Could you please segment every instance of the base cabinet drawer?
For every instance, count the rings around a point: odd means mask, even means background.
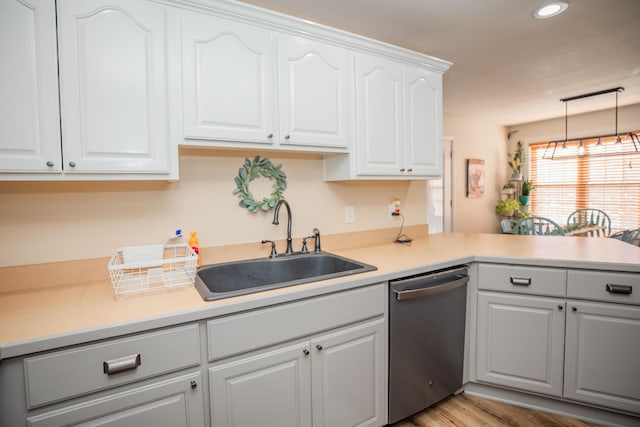
[[[200,373],[191,373],[124,392],[113,394],[106,397],[85,402],[28,418],[26,423],[30,427],[55,427],[72,425],[93,426],[125,426],[156,427],[167,426],[204,427],[205,423],[204,417],[203,398]]]
[[[567,271],[563,269],[558,269],[542,267],[536,267],[512,265],[479,264],[479,277],[478,288],[484,290],[515,293],[561,297],[565,297],[566,293]]]
[[[33,408],[46,404],[167,373],[200,364],[199,328],[197,324],[187,326],[174,328],[72,349],[26,358],[24,364],[28,407]]]
[[[573,300],[567,301],[565,372],[564,396],[569,399],[640,414],[640,307],[617,304],[595,303]]]
[[[582,299],[616,303],[625,304],[640,305],[640,274],[634,273],[608,272],[601,272],[574,270],[569,270],[568,274],[567,295],[568,298]]]

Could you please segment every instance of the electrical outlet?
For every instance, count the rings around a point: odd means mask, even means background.
[[[351,223],[355,223],[355,208],[352,206],[349,206],[345,207],[345,223],[349,224]]]
[[[392,201],[388,206],[388,219],[391,220],[397,219],[400,217],[397,215],[393,215],[394,212],[396,207],[395,202]]]

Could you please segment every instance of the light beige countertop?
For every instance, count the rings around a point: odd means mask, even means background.
[[[130,296],[123,300],[117,300],[108,276],[105,260],[58,263],[53,267],[79,270],[78,276],[53,272],[50,278],[35,266],[15,267],[0,270],[0,359],[161,327],[200,320],[231,313],[357,287],[458,264],[474,261],[632,272],[640,272],[640,248],[613,239],[580,237],[544,236],[518,236],[495,234],[443,233],[415,239],[410,246],[391,243],[371,244],[361,247],[332,250],[331,244],[323,248],[329,252],[376,266],[376,271],[334,279],[272,290],[210,302],[203,301],[195,288],[185,288],[156,293]],[[43,285],[24,287],[10,285],[21,281],[22,274],[41,280]],[[55,277],[79,277],[74,283],[58,283],[45,287],[46,282],[64,281]],[[203,253],[203,265],[222,261],[206,254],[206,249]],[[231,254],[227,257],[239,259],[238,255]]]

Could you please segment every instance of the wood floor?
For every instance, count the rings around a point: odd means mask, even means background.
[[[419,413],[409,418],[392,425],[392,427],[480,427],[484,426],[491,427],[536,427],[540,426],[549,427],[597,427],[598,425],[571,418],[534,410],[460,393],[460,394],[448,398],[434,406]]]

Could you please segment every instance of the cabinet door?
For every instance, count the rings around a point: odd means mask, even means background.
[[[0,172],[61,172],[60,122],[58,92],[55,2],[48,0],[3,0],[0,4],[0,56],[4,59],[0,71],[0,127],[2,134],[0,141]]]
[[[356,84],[357,170],[359,175],[401,175],[404,169],[403,160],[403,129],[401,96],[402,68],[400,64],[374,56],[360,54],[356,55]]]
[[[203,14],[186,13],[182,13],[182,65],[184,124],[185,138],[193,138],[270,143],[278,138],[274,126],[273,59],[274,55],[273,36],[269,31]]]
[[[404,66],[405,135],[405,148],[404,152],[406,172],[411,175],[438,176],[442,175],[442,131],[441,127],[442,119],[442,75],[435,72],[410,66]]]
[[[310,358],[308,343],[302,343],[281,349],[267,352],[220,365],[209,369],[212,423],[214,427],[278,426],[279,427],[298,427],[311,426],[311,397]]]
[[[313,411],[313,427],[358,426],[378,426],[385,425],[387,420],[387,370],[386,331],[384,319],[380,319],[366,324],[315,339],[311,344],[312,357]]]
[[[575,400],[636,413],[640,413],[640,367],[637,363],[640,359],[640,307],[617,304],[591,303],[569,300],[566,326],[567,330],[565,364],[565,373],[564,396]]]
[[[27,425],[31,427],[55,427],[63,425],[102,426],[117,427],[142,426],[162,426],[173,427],[177,426],[204,427],[204,409],[200,373],[195,373],[139,387],[129,391],[118,393],[81,403],[28,418]]]
[[[348,143],[348,128],[351,103],[349,84],[349,55],[346,49],[298,37],[278,35],[279,75],[280,127],[281,144],[339,147],[346,148]]]
[[[477,380],[555,396],[562,396],[565,318],[564,311],[565,299],[514,295],[485,292],[478,292],[477,348]]]
[[[60,73],[64,167],[65,172],[103,172],[158,173],[168,172],[170,151],[168,131],[166,55],[167,9],[159,4],[142,0],[59,0],[57,4],[60,59]]]

